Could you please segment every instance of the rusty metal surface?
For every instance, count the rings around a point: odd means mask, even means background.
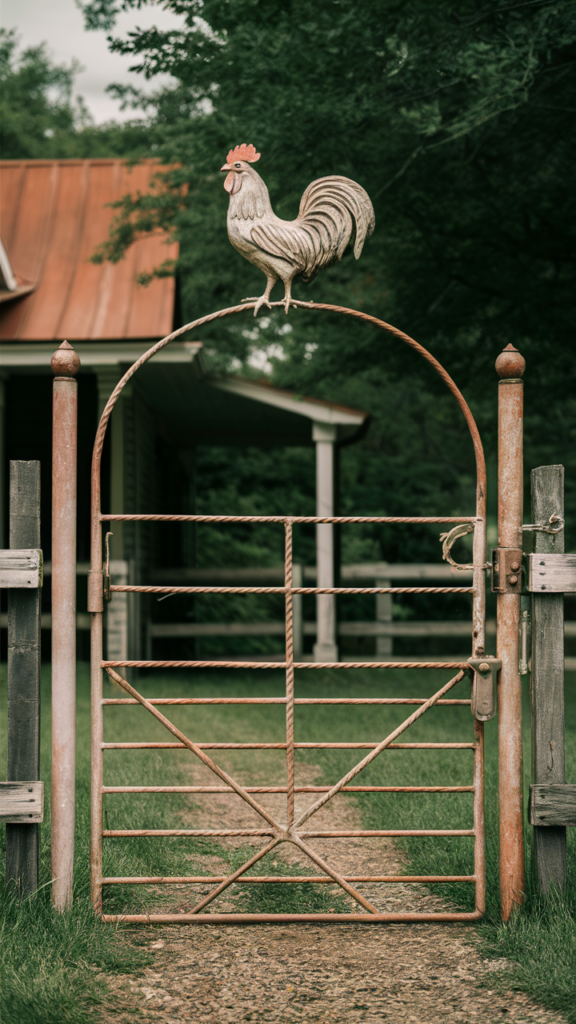
[[[187,522],[236,523],[241,522],[264,523],[284,523],[288,521],[294,524],[322,524],[371,523],[392,524],[407,523],[416,524],[421,523],[441,524],[453,522],[474,524],[483,521],[478,517],[414,517],[334,516],[330,517],[304,516],[299,517],[278,515],[274,516],[258,516],[254,515],[236,516],[207,515],[149,514],[104,514],[99,516],[101,522],[129,521],[156,522]]]
[[[18,279],[30,286],[30,294],[0,304],[0,340],[54,340],[66,337],[76,340],[146,338],[162,337],[172,326],[175,282],[173,278],[155,279],[146,290],[137,286],[137,274],[178,255],[178,243],[166,244],[166,235],[160,232],[135,242],[120,263],[97,265],[87,262],[96,245],[106,240],[113,212],[107,205],[128,192],[148,192],[158,163],[147,160],[131,168],[119,159],[0,161],[0,215],[3,227],[3,240]]]
[[[98,797],[103,785],[103,726],[102,703],[102,670],[101,666],[103,637],[103,618],[101,612],[93,612],[91,618],[91,799],[90,869],[90,884],[91,900],[96,912],[100,912],[102,895],[100,880],[102,873],[102,849],[103,807],[102,800]]]
[[[286,661],[262,662],[234,661],[103,661],[101,667],[106,668],[130,667],[139,668],[220,668],[281,669],[286,667]],[[294,662],[294,669],[364,669],[368,668],[403,669],[465,669],[469,666],[466,661],[454,662],[364,662]]]
[[[150,703],[156,706],[183,705],[181,706],[222,704],[226,705],[249,704],[284,704],[288,701],[286,697],[269,698],[151,698]],[[295,698],[294,705],[387,705],[419,705],[425,703],[425,698]],[[132,698],[104,698],[101,706],[116,706],[135,705],[139,702]],[[449,705],[471,705],[471,699],[444,699],[436,702],[436,706]]]
[[[185,743],[177,743],[153,741],[141,742],[104,742],[100,745],[103,750],[122,749],[184,749]],[[207,742],[196,744],[201,749],[245,750],[260,749],[286,749],[286,743],[269,743],[261,742],[243,743]],[[295,749],[373,749],[379,745],[375,742],[295,742]],[[456,750],[465,749],[475,750],[475,743],[446,742],[442,743],[428,742],[424,743],[391,743],[388,749],[452,749]]]
[[[80,360],[69,344],[65,341],[52,357],[52,370],[58,374],[53,381],[52,487],[52,765],[51,842],[52,901],[55,908],[62,913],[72,905],[75,813],[76,673],[76,526],[78,385],[74,377],[80,366]]]
[[[92,469],[92,572],[102,572],[102,523],[112,521],[279,523],[285,533],[285,572],[284,587],[111,587],[111,591],[161,593],[283,593],[285,601],[286,649],[284,659],[267,662],[225,661],[104,661],[101,654],[102,613],[93,614],[93,807],[92,898],[96,911],[102,914],[102,886],[118,880],[102,876],[102,840],[139,835],[252,836],[270,840],[229,876],[206,877],[216,887],[198,902],[190,914],[101,915],[104,921],[221,923],[310,921],[381,922],[389,921],[478,920],[484,907],[483,725],[475,721],[475,742],[423,743],[397,742],[399,736],[432,707],[445,703],[471,703],[446,696],[470,669],[466,661],[439,662],[418,661],[394,662],[299,662],[294,659],[292,619],[293,594],[471,593],[473,601],[473,656],[484,655],[484,623],[486,480],[484,457],[476,425],[465,400],[445,370],[422,346],[392,326],[360,312],[322,304],[293,303],[305,309],[333,311],[369,322],[404,341],[430,363],[454,395],[467,422],[475,454],[477,473],[477,515],[465,517],[340,517],[133,515],[100,514],[100,464],[108,421],[121,392],[139,367],[177,336],[213,320],[254,308],[249,303],[206,316],[164,338],[134,363],[115,388],[103,412],[95,442]],[[470,524],[474,532],[474,571],[472,587],[332,588],[294,587],[292,577],[292,528],[297,523],[355,523]],[[376,837],[403,835],[473,836],[474,840],[474,876],[446,877],[476,883],[476,911],[471,914],[380,913],[354,885],[362,877],[343,877],[309,845],[310,838]],[[252,882],[244,873],[283,841],[295,845],[321,872],[306,880],[336,883],[368,913],[288,915],[203,913],[205,908],[235,881]],[[474,802],[474,826],[470,829],[418,830],[314,830],[303,826],[337,794],[352,792],[470,792]],[[102,796],[121,792],[224,792],[240,798],[265,820],[259,829],[103,830]],[[259,668],[283,670],[285,677],[285,695],[280,698],[168,699],[148,700],[115,670],[124,667],[159,668]],[[427,699],[295,699],[294,672],[298,669],[368,668],[451,669],[452,677]],[[159,710],[159,705],[203,703],[277,703],[286,706],[286,741],[281,743],[194,743]],[[300,743],[294,737],[294,706],[317,703],[395,703],[415,706],[404,722],[380,742]],[[441,749],[473,752],[474,774],[472,785],[457,787],[366,787],[349,785],[382,751]],[[189,749],[225,785],[193,787],[103,787],[102,752],[117,749]],[[207,755],[206,750],[285,750],[288,783],[282,787],[261,786],[243,787]],[[102,742],[103,707],[117,703],[140,704],[170,732],[175,740],[160,742]],[[294,778],[294,754],[299,749],[355,749],[367,752],[334,786],[297,787]],[[286,793],[286,822],[279,823],[256,798],[259,793]],[[102,699],[101,669],[127,693],[125,698]],[[294,794],[312,792],[316,801],[295,819]],[[143,877],[129,879],[130,884],[156,884]],[[414,881],[440,880],[435,876],[413,876]],[[275,876],[257,876],[260,883],[277,881]]]
[[[127,793],[220,793],[233,795],[233,791],[229,787],[207,786],[102,786],[102,794]],[[411,793],[422,792],[431,793],[474,792],[474,785],[468,786],[344,786],[341,793],[372,792],[382,792]],[[254,793],[287,793],[287,786],[246,786],[246,791]],[[294,793],[317,793],[329,792],[330,786],[295,786]]]
[[[497,594],[497,655],[502,661],[499,684],[499,769],[501,910],[503,919],[508,920],[514,907],[522,902],[525,883],[523,823],[521,680],[519,670],[520,593],[511,592]],[[510,345],[497,359],[496,370],[502,378],[499,382],[498,425],[498,548],[514,550],[513,560],[517,560],[517,552],[522,546],[523,478],[523,384],[521,378],[525,361]]]
[[[110,592],[177,594],[200,594],[221,593],[244,594],[250,593],[259,594],[278,594],[287,593],[287,587],[162,587],[139,585],[110,585]],[[297,587],[289,589],[291,594],[357,594],[420,594],[424,593],[441,594],[453,593],[468,594],[474,593],[474,587],[414,587],[338,588],[334,587],[330,588]]]
[[[345,875],[346,881],[351,882],[408,883],[428,883],[459,882],[474,883],[477,878],[473,875],[426,875],[422,876],[412,875]],[[102,878],[102,885],[129,884],[203,884],[218,883],[224,881],[227,876],[111,876]],[[237,880],[237,884],[292,883],[313,883],[320,884],[324,883],[333,884],[333,880],[329,877],[325,877],[317,875],[307,876],[254,876],[242,877]]]
[[[269,924],[308,923],[360,923],[364,924],[430,922],[472,922],[480,920],[483,916],[482,912],[476,911],[471,913],[415,913],[386,913],[350,914],[329,913],[325,914],[193,914],[120,914],[116,915],[102,914],[100,919],[105,923],[166,924],[206,924],[217,925],[265,923]]]
[[[492,593],[520,593],[522,585],[522,561],[523,553],[521,548],[510,547],[512,548],[497,548],[492,551]]]

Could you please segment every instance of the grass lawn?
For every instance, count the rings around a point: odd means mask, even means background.
[[[9,895],[2,895],[2,982],[0,1017],[5,1024],[82,1024],[99,1019],[98,1007],[106,1005],[107,991],[101,973],[138,971],[148,962],[135,933],[98,922],[93,916],[88,895],[89,786],[89,691],[87,666],[78,667],[78,747],[75,899],[73,911],[60,917],[51,913],[49,897],[49,813],[42,827],[41,891],[21,906]],[[486,793],[488,876],[488,913],[478,928],[485,955],[508,959],[510,966],[491,975],[490,986],[516,987],[575,1022],[574,1001],[574,830],[569,828],[571,877],[567,894],[540,898],[528,882],[525,906],[504,926],[498,917],[497,728],[495,720],[486,725]],[[247,848],[232,851],[208,839],[120,839],[105,841],[105,873],[117,875],[199,873],[207,855],[233,866],[247,858]],[[471,795],[373,794],[346,798],[356,801],[366,828],[465,828],[471,825]],[[325,672],[311,670],[296,674],[296,696],[426,696],[447,677],[446,672],[369,671]],[[170,708],[169,716],[194,738],[215,741],[282,741],[284,727],[282,706]],[[368,784],[466,784],[472,780],[470,751],[385,751],[357,781]],[[296,740],[379,740],[406,716],[406,707],[331,707],[327,705],[296,709]],[[281,672],[218,672],[195,674],[175,671],[168,675],[146,676],[135,685],[147,696],[279,696],[284,692]],[[159,751],[112,751],[105,755],[105,781],[110,784],[189,784],[190,752]],[[106,827],[181,827],[183,808],[189,815],[195,798],[161,795],[107,797]],[[243,910],[252,911],[344,909],[330,886],[246,886],[241,896]],[[425,838],[400,840],[408,859],[406,870],[411,873],[468,873],[472,867],[470,838]],[[446,707],[429,711],[404,739],[466,741],[473,737],[469,708]],[[170,738],[143,708],[125,707],[105,709],[106,740]],[[214,758],[243,782],[267,781],[281,773],[282,751],[217,753]],[[318,767],[315,783],[332,783],[363,756],[363,751],[299,751],[297,761]],[[170,904],[175,893],[125,885],[107,893],[106,908],[111,912]],[[50,700],[49,669],[43,676],[42,771],[49,809]],[[462,884],[441,887],[442,894],[460,909],[470,909],[474,887]],[[573,687],[567,688],[567,723],[572,737],[576,714]],[[574,744],[568,745],[568,781],[575,781]],[[273,870],[276,875],[295,870],[277,856]],[[529,762],[529,719],[525,708],[526,766]],[[301,863],[302,873],[313,874],[308,864]],[[118,690],[107,687],[108,696],[120,696]]]

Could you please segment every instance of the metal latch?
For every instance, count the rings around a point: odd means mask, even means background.
[[[501,660],[491,656],[477,657],[468,658],[468,664],[473,671],[471,710],[474,717],[480,721],[487,721],[494,717],[497,707],[496,689],[497,675],[502,666]]]
[[[492,550],[492,593],[513,593],[520,594],[521,590],[522,564],[522,548],[497,548]]]
[[[111,532],[107,532],[105,536],[106,559],[105,566],[105,570],[103,578],[103,584],[104,598],[106,602],[110,602],[111,596],[110,585],[111,587],[110,566],[109,540],[113,535]]]
[[[519,675],[525,675],[530,671],[531,655],[531,639],[532,625],[528,597],[522,597],[521,604],[521,614],[519,626]]]

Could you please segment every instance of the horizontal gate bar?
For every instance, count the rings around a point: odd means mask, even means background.
[[[338,523],[342,524],[365,523],[398,524],[407,523],[420,524],[467,523],[480,524],[484,521],[477,516],[437,517],[360,517],[348,516],[342,517],[294,516],[249,516],[229,515],[225,516],[196,514],[178,515],[150,514],[99,514],[100,522],[124,521],[191,522],[230,523],[243,522],[291,524]]]
[[[100,884],[104,885],[121,884],[152,884],[156,885],[177,884],[217,884],[225,881],[226,876],[149,876],[151,877],[105,877],[100,880]],[[475,883],[475,876],[446,876],[440,875],[436,876],[354,875],[352,876],[343,876],[345,881],[350,882],[406,883],[433,883],[456,882]],[[245,876],[237,879],[235,884],[290,883],[302,883],[337,884],[330,876]]]
[[[136,668],[199,668],[284,669],[288,666],[285,661],[256,662],[241,661],[101,661],[101,668],[131,667]],[[294,662],[293,669],[364,669],[368,668],[405,669],[462,669],[467,670],[469,666],[467,661],[425,662],[368,662]]]
[[[126,593],[177,594],[284,594],[288,593],[305,595],[324,594],[342,595],[413,594],[474,594],[474,587],[334,587],[330,588],[308,587],[250,587],[228,586],[157,586],[135,585],[110,585],[110,591]]]
[[[183,744],[178,742],[142,741],[140,742],[104,742],[100,744],[102,749],[189,749]],[[379,743],[363,742],[330,742],[298,742],[293,745],[295,749],[375,749]],[[195,745],[202,749],[269,749],[286,750],[286,743],[199,743]],[[392,743],[385,749],[465,749],[474,750],[477,746],[473,743]]]
[[[469,922],[481,920],[483,916],[482,910],[468,913],[418,913],[344,914],[333,913],[319,914],[202,914],[122,914],[112,915],[102,914],[100,918],[103,923],[184,924],[241,924],[264,923],[272,924],[303,923],[355,923],[374,924],[400,922]]]
[[[143,793],[219,793],[236,795],[232,787],[216,786],[127,786],[103,786],[101,790],[102,794]],[[406,793],[453,793],[474,792],[474,785],[468,786],[346,786],[339,792],[383,792]],[[244,787],[247,792],[256,793],[287,793],[287,786],[256,786],[252,787]],[[314,793],[329,792],[332,787],[326,786],[295,786],[294,793]]]
[[[276,835],[275,829],[207,829],[203,830],[183,829],[135,829],[117,830],[111,829],[103,830],[102,834],[103,838],[145,837],[236,837],[240,836],[253,837],[272,837]],[[330,831],[299,831],[298,836],[304,838],[341,838],[364,837],[433,836],[448,837],[475,836],[475,829],[445,830],[352,830]]]
[[[153,705],[207,705],[222,704],[226,705],[263,704],[285,705],[288,699],[284,697],[277,698],[149,698],[149,703]],[[426,703],[426,699],[422,698],[308,698],[294,700],[294,705],[420,705]],[[101,701],[102,706],[112,706],[135,705],[140,706],[138,700],[131,698],[106,698]],[[446,705],[461,705],[470,706],[471,699],[440,699],[435,703],[435,707]]]

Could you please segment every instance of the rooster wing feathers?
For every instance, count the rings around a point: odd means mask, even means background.
[[[298,217],[292,222],[282,220],[275,216],[266,222],[254,226],[250,232],[252,241],[259,248],[296,266],[304,281],[309,281],[322,269],[340,260],[347,246],[354,235],[353,247],[356,260],[360,256],[365,240],[373,233],[375,221],[372,204],[365,190],[353,180],[340,176],[328,176],[312,182],[302,196]]]

